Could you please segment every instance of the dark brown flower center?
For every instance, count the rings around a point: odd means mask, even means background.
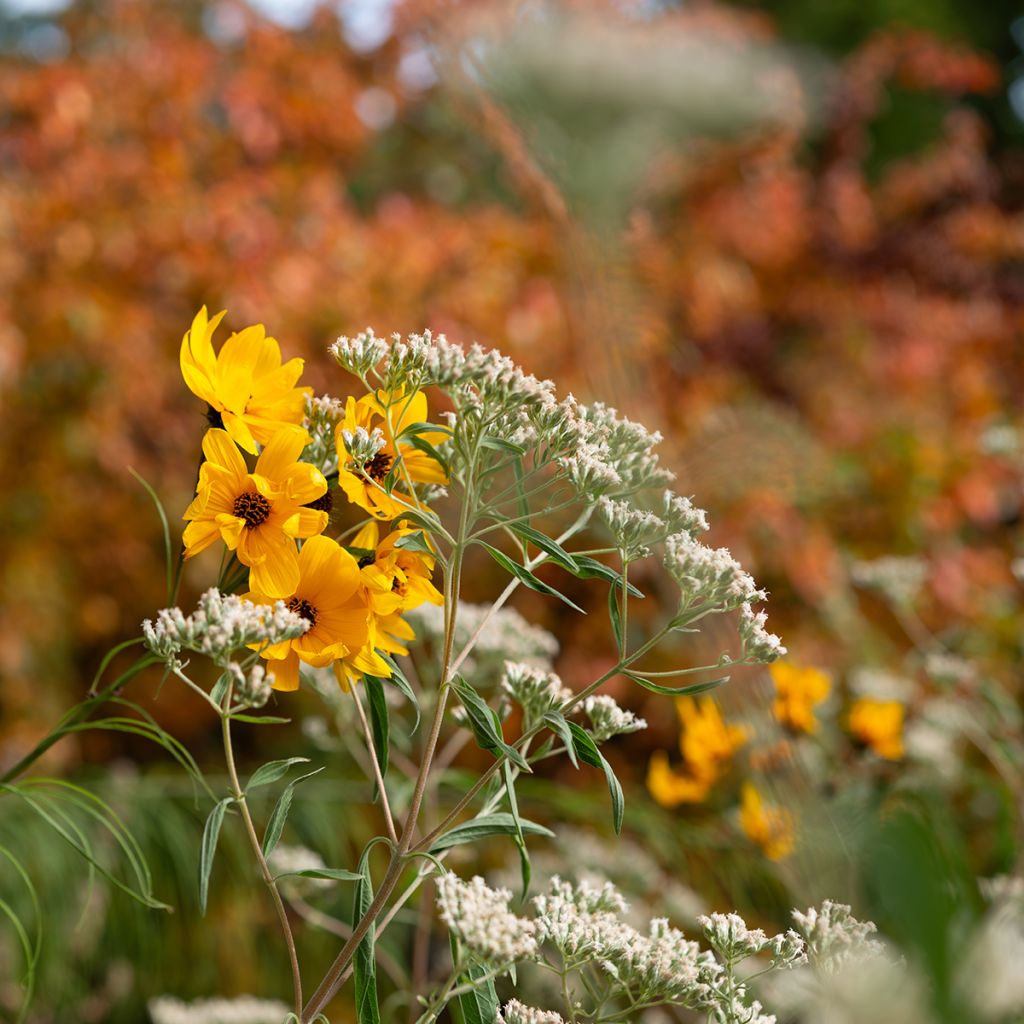
[[[270,501],[260,493],[254,491],[243,493],[237,497],[234,504],[234,515],[244,520],[247,528],[256,528],[268,519],[271,509]]]
[[[376,454],[373,459],[366,464],[366,472],[371,478],[379,483],[383,481],[386,477],[391,468],[393,461],[393,456],[382,451]]]
[[[369,553],[359,558],[358,563],[358,567],[361,569],[375,564],[376,557],[375,553]]]
[[[407,583],[402,581],[397,575],[393,579],[391,590],[403,597],[407,595]]]
[[[334,502],[331,490],[329,488],[322,496],[307,504],[303,507],[325,512],[329,515],[332,511]]]
[[[287,605],[288,609],[308,621],[312,626],[316,626],[317,616],[317,612],[315,607],[310,604],[307,600],[294,596],[288,600]]]

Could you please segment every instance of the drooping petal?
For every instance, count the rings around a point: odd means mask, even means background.
[[[242,417],[228,411],[222,411],[222,418],[226,430],[239,447],[251,454],[257,454],[257,444],[248,426]]]
[[[247,474],[245,462],[228,432],[219,428],[214,428],[207,431],[202,444],[204,456],[211,465],[219,466],[231,474],[240,486]]]
[[[359,582],[359,570],[355,559],[330,538],[315,535],[305,542],[299,555],[299,568],[301,576],[301,586],[297,592],[318,608],[341,604],[355,592]]]
[[[216,514],[214,521],[225,543],[229,549],[234,550],[241,547],[240,542],[244,539],[245,529],[245,520],[230,513],[225,512]],[[244,562],[244,558],[240,552],[239,558]]]
[[[220,535],[219,527],[214,521],[207,519],[191,521],[186,527],[183,533],[183,542],[185,549],[184,558],[189,559],[207,548],[217,540]]]
[[[196,315],[188,332],[184,335],[179,356],[181,371],[186,384],[194,394],[213,405],[217,406],[216,389],[216,361],[212,346],[212,336],[226,312],[222,310],[209,322],[205,304]]]
[[[304,463],[295,463],[282,479],[283,489],[288,498],[298,504],[304,505],[315,501],[326,493],[328,489],[328,483],[321,471],[314,466]]]
[[[350,546],[369,550],[373,550],[377,548],[379,542],[380,530],[376,521],[371,520],[366,522],[356,535],[352,541]]]
[[[266,531],[258,528],[247,532],[245,553],[251,569],[250,582],[251,588],[275,599],[282,599],[294,595],[299,585],[300,573],[298,557],[294,542],[276,531]],[[246,561],[239,546],[239,560]]]
[[[291,537],[300,538],[307,538],[312,537],[323,532],[329,521],[329,517],[327,513],[321,510],[306,508],[300,508],[283,522],[281,527],[284,533]]]
[[[256,463],[255,472],[275,481],[284,481],[298,460],[303,450],[311,440],[310,435],[299,426],[284,425],[277,430],[260,455]]]
[[[285,659],[270,662],[267,666],[267,670],[273,674],[272,689],[282,691],[296,691],[299,687],[299,657],[292,651]]]
[[[263,325],[252,325],[230,336],[222,347],[217,359],[217,391],[227,410],[240,415],[244,412],[251,394],[256,367],[276,352],[279,360],[280,355],[277,343],[266,337]]]

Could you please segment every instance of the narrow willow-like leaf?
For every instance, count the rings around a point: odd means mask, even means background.
[[[582,614],[586,614],[585,610],[559,591],[542,581],[522,565],[514,561],[502,552],[483,541],[476,541],[479,545],[483,547],[499,565],[530,589],[542,594],[555,597]]]
[[[456,826],[438,838],[430,849],[431,854],[456,846],[474,842],[481,839],[497,835],[506,835],[515,836],[519,834],[551,837],[555,834],[544,826],[525,818],[515,818],[505,811],[472,819]]]
[[[453,436],[453,431],[446,426],[439,424],[433,424],[425,422],[416,422],[405,427],[398,436],[400,439],[411,435],[413,436],[425,433],[442,433],[449,437]]]
[[[411,445],[438,463],[442,468],[448,477],[451,472],[449,460],[431,444],[422,437],[418,435],[410,435],[407,439]]]
[[[647,690],[664,695],[677,696],[695,695],[709,691],[729,681],[730,676],[724,676],[708,681],[690,684],[679,687],[670,687],[661,685],[631,671],[624,670],[623,674]]]
[[[174,597],[174,560],[169,522],[161,501],[153,487],[133,468],[129,467],[129,471],[146,491],[156,508],[161,524],[164,543],[167,584],[167,606],[172,605]]]
[[[376,677],[366,676],[365,680],[370,709],[370,717],[373,740],[377,760],[381,776],[386,776],[389,764],[389,718],[388,709],[382,682]]]
[[[317,869],[305,869],[282,873],[275,876],[275,880],[287,877],[299,877],[340,881],[360,881],[363,875],[343,869],[319,868]]]
[[[268,857],[276,847],[279,841],[291,807],[295,788],[298,784],[324,770],[323,767],[300,777],[287,785],[278,800],[272,812],[265,831],[262,846],[264,856]]]
[[[504,755],[518,767],[527,772],[532,771],[522,754],[514,747],[506,743],[494,722],[490,708],[479,694],[461,677],[457,676],[452,680],[452,686],[466,710],[468,722],[479,746],[493,754],[496,758]]]
[[[620,656],[624,654],[625,644],[625,636],[618,596],[619,592],[616,587],[610,587],[608,603],[609,609],[609,616],[617,649]]]
[[[565,745],[568,756],[574,767],[578,769],[579,765],[572,733],[569,728],[569,724],[562,713],[557,711],[549,711],[543,716],[543,720],[561,739]]]
[[[231,720],[234,722],[240,722],[248,724],[265,725],[281,725],[290,723],[292,719],[278,716],[256,716],[243,713],[231,714]]]
[[[515,790],[515,780],[510,762],[506,761],[502,765],[505,787],[511,815],[514,821],[516,830],[513,838],[516,844],[520,860],[522,888],[522,899],[525,900],[528,894],[532,873],[532,868],[519,812],[517,796]]]
[[[493,435],[483,435],[480,439],[480,446],[484,448],[514,455],[524,455],[527,450],[523,447],[507,440]]]
[[[376,921],[373,921],[357,948],[353,960],[357,1024],[380,1024],[380,1016],[376,976],[376,966],[374,946]],[[359,922],[369,911],[374,895],[369,866],[369,855],[371,847],[367,847],[361,856],[358,867],[359,879],[354,893],[352,921]]]
[[[208,897],[209,881],[223,820],[227,809],[234,801],[234,797],[226,797],[217,803],[211,811],[205,823],[200,850],[199,875],[199,898],[201,913],[205,915]]]
[[[409,682],[395,661],[382,651],[376,651],[392,669],[392,676],[381,679],[381,683],[394,685],[412,703],[415,713],[415,720],[412,731],[414,734],[420,723],[421,717],[418,700]],[[378,677],[363,676],[366,679]]]
[[[470,991],[456,997],[455,1016],[463,1024],[494,1024],[498,1014],[499,1004],[493,980],[489,978],[481,981],[488,973],[487,968],[481,965],[471,966],[461,973],[458,979],[460,983],[475,982]],[[457,940],[453,934],[449,934],[453,962],[458,962],[459,955]]]
[[[577,565],[577,572],[574,574],[583,579],[594,578],[600,578],[621,591],[622,585],[622,575],[603,563],[589,556],[574,554],[573,558]],[[627,583],[627,591],[632,597],[643,598],[645,594],[631,583]]]
[[[554,540],[537,530],[523,523],[509,523],[507,528],[548,555],[551,560],[574,575],[578,574],[579,568],[573,556]]]
[[[284,776],[293,765],[301,763],[309,763],[309,758],[301,757],[292,757],[287,759],[271,761],[259,767],[254,771],[245,788],[246,791],[275,782]]]
[[[577,754],[581,760],[592,766],[601,768],[605,774],[611,798],[614,830],[618,834],[621,830],[624,813],[624,795],[620,784],[611,766],[601,753],[591,736],[581,727],[575,723],[568,722]]]
[[[418,530],[401,537],[394,543],[394,548],[424,553],[434,555],[434,550],[429,544],[423,530]]]

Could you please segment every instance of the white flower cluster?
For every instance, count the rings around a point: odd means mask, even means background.
[[[337,425],[344,415],[345,408],[342,402],[329,396],[307,397],[304,426],[312,440],[303,452],[303,460],[316,466],[326,475],[337,469],[337,456],[335,438]]]
[[[808,959],[818,969],[827,972],[835,972],[851,961],[868,959],[883,955],[886,951],[885,945],[870,937],[878,931],[874,922],[863,922],[853,917],[851,906],[826,900],[819,909],[813,907],[804,912],[793,911],[792,916],[805,940]]]
[[[680,586],[682,604],[687,607],[696,603],[731,610],[743,605],[765,600],[767,596],[763,590],[758,589],[754,580],[731,555],[728,549],[707,547],[688,533],[682,532],[668,537],[665,546],[665,567]]]
[[[258,661],[246,672],[235,661],[228,664],[227,669],[232,677],[234,697],[249,707],[257,708],[265,705],[271,696],[274,677],[273,672],[268,672],[262,661]]]
[[[160,610],[155,622],[147,619],[141,624],[146,645],[153,653],[170,663],[182,650],[190,650],[207,656],[219,664],[227,665],[230,653],[253,644],[273,644],[298,637],[309,629],[310,623],[301,616],[289,610],[281,600],[272,606],[258,605],[234,595],[226,595],[212,587],[201,596],[196,612],[187,616],[177,607]]]
[[[536,925],[528,919],[519,917],[508,908],[513,893],[507,889],[490,889],[479,875],[467,883],[448,871],[437,880],[437,898],[441,919],[468,949],[482,960],[492,964],[509,964],[534,957],[537,951]]]
[[[878,559],[854,562],[850,569],[852,581],[860,586],[878,590],[894,604],[904,605],[912,603],[917,597],[928,575],[928,565],[921,559],[916,557],[887,556]]]
[[[602,516],[617,544],[625,561],[632,561],[646,557],[650,554],[651,546],[664,538],[667,531],[667,525],[665,521],[653,513],[637,507],[626,501],[602,496],[598,501],[598,507]]]
[[[787,654],[787,648],[783,646],[779,637],[765,629],[767,615],[764,611],[754,612],[749,603],[740,606],[739,630],[744,658],[754,663],[768,664]]]
[[[972,1006],[978,1020],[995,1022],[1020,1021],[1024,1010],[1024,972],[1020,969],[1024,956],[1024,890],[1019,879],[1004,879],[986,888],[993,899],[989,910],[967,944],[965,957],[958,972],[957,983],[965,1002]]]
[[[726,963],[735,965],[750,957],[768,953],[774,967],[792,967],[806,962],[803,939],[793,930],[770,937],[762,929],[750,929],[737,913],[713,913],[698,918],[698,922],[711,946]]]
[[[679,495],[670,490],[665,490],[663,494],[663,506],[660,517],[665,521],[668,534],[683,532],[693,535],[709,530],[709,525],[706,512],[693,504],[690,498]]]
[[[541,461],[557,463],[582,496],[592,501],[607,493],[632,493],[642,487],[664,485],[673,475],[660,467],[653,448],[662,438],[600,403],[585,408],[570,395],[559,402],[552,381],[536,379],[499,352],[474,344],[468,350],[428,331],[404,339],[395,334],[388,344],[367,331],[353,339],[339,338],[330,350],[341,365],[365,379],[372,368],[385,388],[439,386],[454,400],[460,422],[484,422],[490,435],[534,451]]]
[[[654,919],[646,935],[624,922],[619,915],[626,911],[627,905],[618,890],[608,882],[598,888],[584,882],[575,886],[556,877],[551,880],[549,891],[534,898],[539,942],[552,944],[566,961],[592,960],[616,984],[628,989],[639,1002],[677,1002],[693,1007],[709,1006],[714,997],[714,983],[723,970],[711,953],[700,949],[697,943],[688,940],[664,919]]]
[[[286,891],[290,890],[298,895],[308,892],[330,888],[334,883],[329,879],[301,877],[294,874],[301,871],[322,870],[327,866],[320,855],[304,846],[295,846],[279,844],[272,852],[267,861],[274,876],[290,876],[281,879],[280,884]]]
[[[462,671],[468,675],[500,677],[505,660],[531,665],[549,671],[559,648],[558,641],[551,633],[530,623],[513,609],[503,608],[490,614],[491,606],[459,602],[454,641],[455,651],[461,651],[475,634],[480,631],[469,656],[463,661]],[[436,644],[443,636],[444,625],[443,608],[430,604],[424,604],[406,614],[418,634]]]
[[[647,728],[646,720],[638,717],[631,711],[621,708],[610,695],[591,695],[583,701],[583,711],[589,717],[593,739],[599,744],[614,736],[639,731]]]
[[[288,1007],[280,1002],[245,996],[232,999],[207,999],[186,1003],[174,998],[164,996],[149,1000],[148,1009],[152,1024],[281,1024],[289,1012]]]
[[[376,427],[370,432],[360,425],[354,432],[344,428],[340,433],[346,450],[351,459],[356,465],[361,467],[372,461],[385,445],[386,440],[381,428]]]
[[[341,335],[329,348],[329,352],[344,369],[364,380],[388,352],[388,342],[376,337],[372,329],[368,328],[353,339]]]
[[[512,998],[505,1005],[503,1011],[498,1012],[495,1024],[565,1024],[562,1016],[556,1012],[541,1010],[524,1004]]]
[[[527,663],[506,661],[503,670],[500,685],[502,691],[523,709],[527,727],[536,722],[548,711],[560,706],[572,698],[573,694],[555,673],[545,671]]]

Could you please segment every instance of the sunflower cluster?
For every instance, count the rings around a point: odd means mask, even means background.
[[[445,485],[447,477],[436,448],[447,440],[446,432],[429,430],[426,395],[402,387],[349,398],[335,426],[335,453],[320,465],[306,454],[314,440],[306,414],[315,404],[311,388],[297,386],[304,366],[300,358],[283,362],[278,342],[256,324],[231,335],[215,354],[212,337],[225,313],[209,318],[204,306],[183,338],[180,354],[181,371],[188,388],[207,403],[208,424],[195,495],[184,514],[184,558],[190,558],[221,541],[229,561],[222,580],[236,563],[249,590],[243,596],[255,605],[283,606],[310,624],[306,632],[259,649],[278,691],[298,689],[300,664],[333,669],[343,688],[364,675],[390,676],[389,654],[406,654],[405,644],[415,636],[402,614],[426,602],[441,605],[442,597],[431,581],[435,559],[425,536],[401,516],[427,510],[417,495],[417,484]],[[354,536],[349,545],[327,535],[337,491],[362,518],[342,536]]]

